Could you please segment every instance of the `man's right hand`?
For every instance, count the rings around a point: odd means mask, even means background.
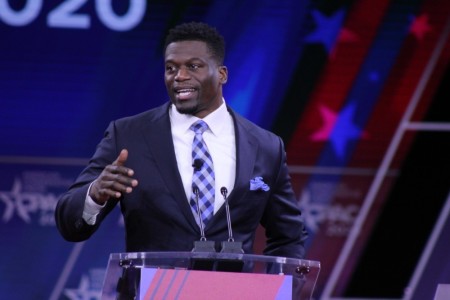
[[[98,178],[93,183],[90,189],[89,195],[97,204],[102,205],[111,198],[120,198],[123,193],[131,193],[134,187],[138,186],[138,181],[132,178],[134,172],[132,169],[125,167],[125,163],[128,157],[128,150],[123,149],[115,161],[111,165],[107,165]]]

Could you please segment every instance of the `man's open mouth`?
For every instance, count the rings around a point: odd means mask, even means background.
[[[175,94],[176,94],[178,98],[182,99],[189,98],[195,91],[196,93],[196,89],[192,88],[180,88],[182,89],[177,89],[175,90]]]

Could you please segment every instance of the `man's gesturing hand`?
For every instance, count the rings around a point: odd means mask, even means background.
[[[89,195],[96,203],[103,205],[109,198],[120,198],[123,193],[132,193],[132,188],[138,186],[138,181],[132,178],[134,171],[124,166],[128,156],[128,150],[123,149],[115,161],[111,165],[107,165],[98,178],[94,182],[91,187]]]

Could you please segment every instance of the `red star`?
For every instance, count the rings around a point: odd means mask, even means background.
[[[426,14],[422,14],[421,16],[415,17],[410,27],[410,33],[411,33],[420,41],[421,41],[426,33],[431,30],[432,27],[429,25],[428,20],[428,15]]]
[[[337,119],[338,115],[337,113],[325,106],[324,105],[320,105],[319,109],[324,123],[320,129],[312,134],[310,137],[312,141],[327,141],[333,129]]]
[[[336,45],[331,49],[329,57],[330,59],[334,59],[336,56],[336,47],[338,43],[348,43],[355,42],[359,40],[359,37],[352,31],[346,28],[342,28],[339,33],[337,38]]]

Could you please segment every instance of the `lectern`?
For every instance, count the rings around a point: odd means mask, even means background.
[[[233,253],[199,252],[144,252],[140,253],[112,253],[109,259],[102,291],[102,300],[149,299],[212,299],[216,300],[225,299],[259,299],[293,299],[298,300],[311,299],[314,288],[320,269],[320,262],[282,257],[256,255]]]

